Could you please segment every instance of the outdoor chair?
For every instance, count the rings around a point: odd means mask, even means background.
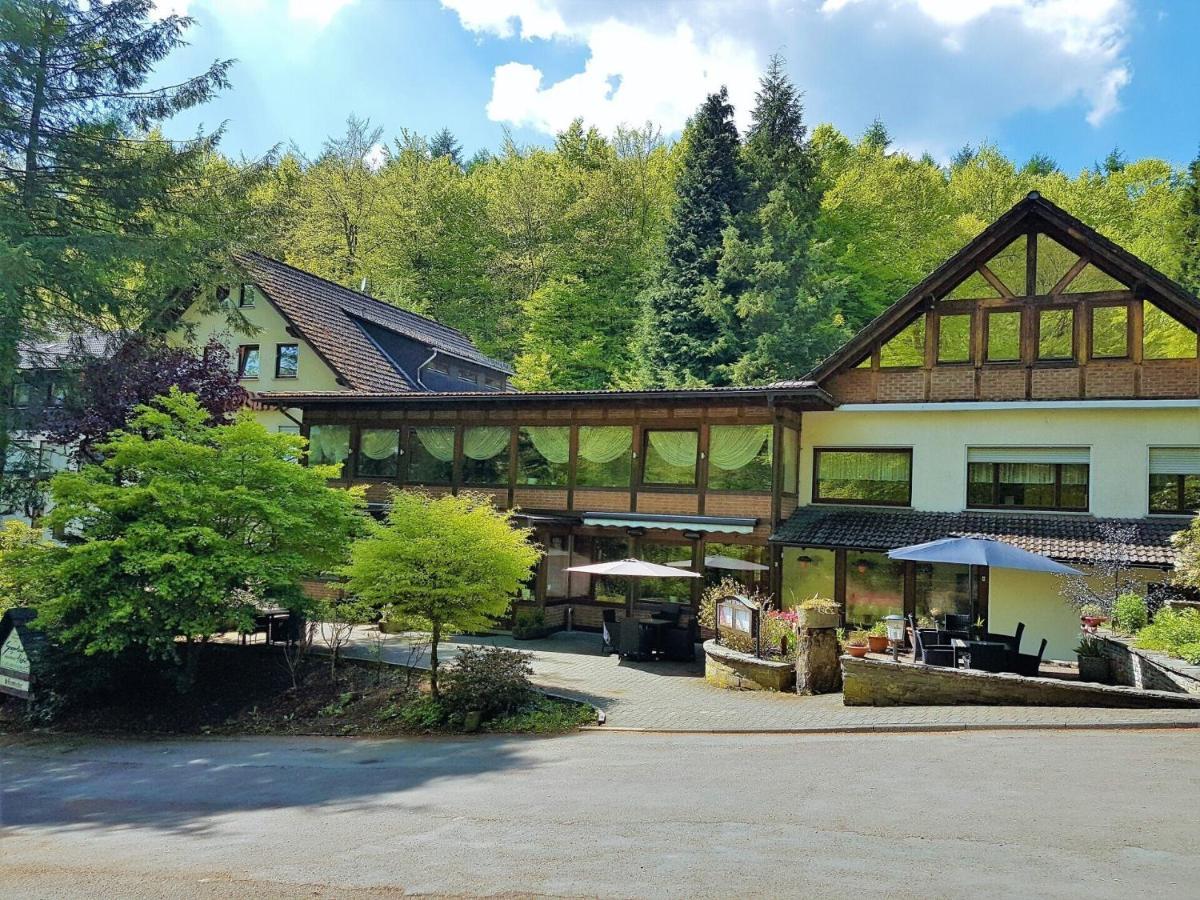
[[[601,636],[602,638],[601,653],[606,656],[618,651],[619,636],[618,623],[615,609],[603,609],[602,616]]]
[[[1015,654],[1015,666],[1017,674],[1029,677],[1037,677],[1039,674],[1040,666],[1047,643],[1047,639],[1043,638],[1037,654]]]
[[[621,620],[619,624],[620,643],[617,652],[623,658],[631,658],[641,660],[651,658],[653,650],[653,632],[634,617],[630,616]]]
[[[1014,655],[1019,654],[1022,635],[1025,627],[1025,623],[1019,622],[1013,635],[985,632],[982,639],[991,642],[1001,642],[1006,644]]]
[[[966,641],[966,652],[970,654],[969,669],[995,673],[1015,671],[1014,656],[1005,645],[975,641]]]
[[[926,643],[926,639],[938,640],[941,633],[934,629],[925,629],[917,628],[914,619],[910,616],[914,638],[914,662],[921,662],[927,665],[947,667],[953,668],[955,664],[954,648],[947,644],[934,644]]]
[[[666,659],[676,661],[693,661],[695,657],[695,626],[693,621],[683,625],[675,626],[667,628],[663,637],[663,651]]]
[[[945,630],[952,632],[969,632],[972,625],[971,619],[969,615],[955,614],[946,614],[944,624]]]

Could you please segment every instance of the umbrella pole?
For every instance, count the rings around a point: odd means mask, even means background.
[[[636,580],[635,578],[628,579],[627,598],[627,616],[632,617],[634,614],[634,587]]]

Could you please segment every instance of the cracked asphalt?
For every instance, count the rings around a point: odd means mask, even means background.
[[[385,897],[389,896],[724,897],[1195,897],[1200,877],[1195,809],[1200,796],[1200,730],[1092,732],[1051,731],[857,735],[668,735],[595,732],[551,739],[510,738],[366,740],[283,738],[116,742],[0,738],[0,897]]]

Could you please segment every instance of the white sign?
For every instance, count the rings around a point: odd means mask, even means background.
[[[11,694],[24,699],[28,698],[31,684],[29,659],[16,628],[13,628],[0,648],[0,692]]]

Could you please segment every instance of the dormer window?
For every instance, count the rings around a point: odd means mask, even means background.
[[[428,369],[432,372],[443,375],[449,375],[449,366],[439,358],[428,364]]]
[[[472,370],[464,369],[458,369],[458,378],[463,381],[474,384],[478,384],[479,378],[478,373]]]

